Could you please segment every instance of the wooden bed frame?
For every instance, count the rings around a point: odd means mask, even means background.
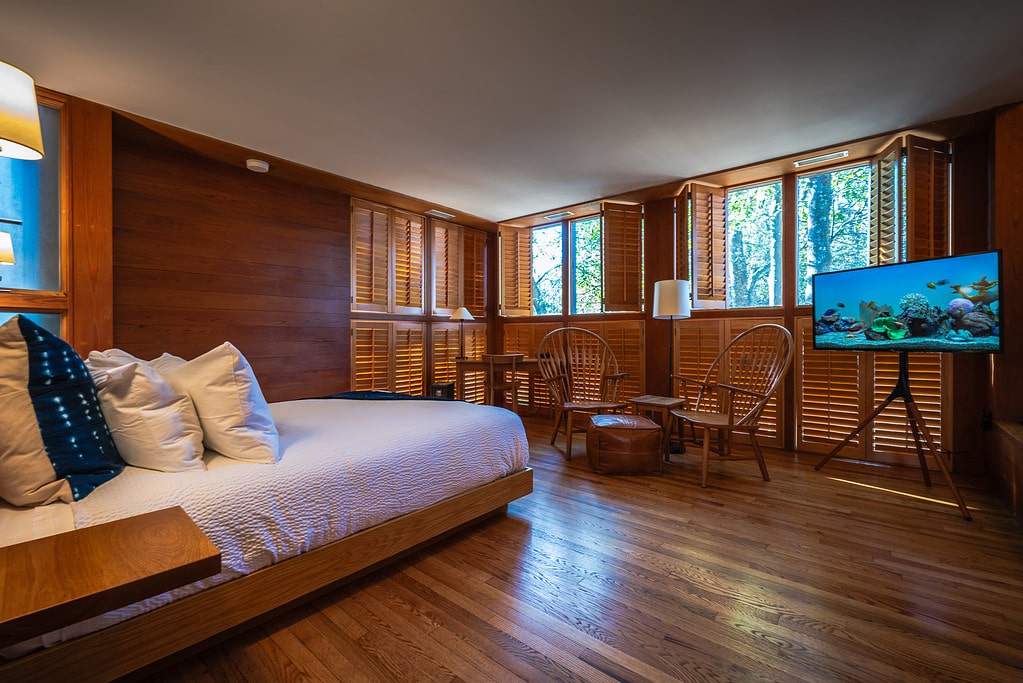
[[[532,492],[532,470],[528,468],[493,482],[365,530],[226,583],[220,584],[107,628],[0,665],[0,681],[106,681],[130,674],[187,649],[194,649],[207,640],[352,578],[365,570],[394,559],[482,519],[505,511],[509,502]]]

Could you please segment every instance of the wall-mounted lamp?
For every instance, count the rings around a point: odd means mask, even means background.
[[[15,261],[11,234],[0,231],[0,264],[5,264],[14,265]],[[2,280],[2,275],[0,275],[0,280]]]
[[[0,156],[29,160],[37,160],[43,157],[44,151],[34,82],[32,78],[22,71],[6,63],[0,62]]]
[[[669,362],[668,385],[669,396],[673,394],[672,388],[675,360],[673,347],[674,331],[674,319],[691,317],[691,296],[690,282],[686,280],[664,280],[655,282],[653,306],[653,317],[657,319],[669,319],[671,323],[669,338]]]
[[[467,320],[474,320],[473,316],[466,307],[460,307],[452,314],[450,320],[459,322],[459,342],[460,342],[458,358],[463,360],[465,357],[464,346],[464,322]]]

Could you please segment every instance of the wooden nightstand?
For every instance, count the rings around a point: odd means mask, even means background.
[[[166,509],[0,548],[0,647],[4,647],[141,600],[218,573],[221,568],[221,554],[180,507]]]

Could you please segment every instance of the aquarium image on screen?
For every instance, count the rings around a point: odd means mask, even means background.
[[[1003,351],[999,299],[1000,251],[987,252],[818,274],[813,276],[814,350],[836,350],[963,352],[999,352]]]

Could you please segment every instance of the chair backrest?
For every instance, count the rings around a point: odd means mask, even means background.
[[[516,373],[518,363],[523,360],[525,354],[519,353],[511,354],[483,354],[482,358],[488,365],[488,371],[487,376],[489,382],[495,382],[495,378],[499,377],[503,378],[505,372]]]
[[[593,331],[575,327],[564,327],[553,330],[542,339],[538,348],[538,363],[542,377],[547,384],[555,402],[562,404],[569,402],[598,401],[617,401],[618,382],[616,377],[619,372],[617,361],[608,343]]]
[[[708,371],[694,407],[698,410],[732,411],[735,424],[754,424],[776,389],[792,361],[794,346],[792,335],[785,327],[774,324],[761,324],[746,330],[731,340],[719,354]],[[730,393],[712,388],[722,384],[737,388],[742,391]],[[731,406],[724,405],[725,398],[731,395]]]

